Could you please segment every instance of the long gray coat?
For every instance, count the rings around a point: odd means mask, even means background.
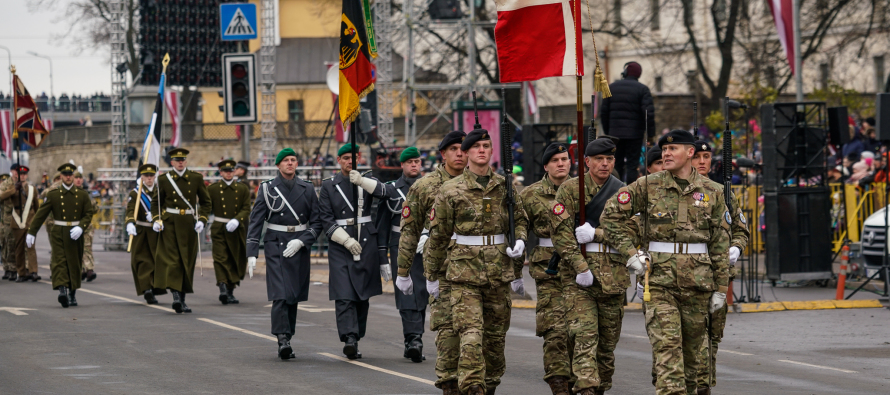
[[[310,249],[323,228],[318,209],[319,203],[312,183],[298,178],[290,191],[283,183],[280,173],[276,178],[263,182],[260,186],[251,212],[246,244],[248,257],[257,257],[259,253],[259,244],[265,221],[275,225],[295,226],[306,223],[309,229],[299,232],[284,232],[272,230],[266,230],[265,236],[262,240],[266,259],[266,278],[268,301],[285,300],[290,304],[308,300],[310,269]],[[296,238],[303,240],[304,246],[295,255],[286,259],[281,255],[287,247],[288,242]],[[285,198],[299,217],[295,218],[290,209],[282,202]],[[275,190],[276,186],[283,195],[282,199]],[[272,208],[266,202],[266,192]]]
[[[361,243],[362,249],[360,261],[354,261],[351,253],[344,246],[331,241],[328,248],[329,260],[329,300],[367,301],[370,297],[382,294],[382,288],[378,257],[377,230],[373,222],[361,224],[361,237],[356,239]],[[344,228],[351,237],[356,238],[356,226],[342,226],[337,224],[336,220],[352,219],[355,213],[351,208],[354,184],[350,182],[348,177],[339,172],[335,176],[324,180],[319,194],[320,214],[324,232],[329,238],[338,227]],[[359,192],[363,194],[364,203],[360,216],[371,216],[372,197],[386,198],[386,191],[383,183],[378,183],[373,195],[360,188],[356,187]],[[343,199],[344,194],[347,200]]]
[[[381,264],[389,262],[394,277],[398,271],[397,263],[400,233],[393,230],[393,226],[400,227],[403,204],[408,193],[410,185],[403,174],[400,178],[392,182],[385,184],[387,197],[378,205],[376,222],[378,231],[377,241],[381,257]],[[414,295],[406,295],[396,287],[395,294],[396,305],[399,310],[424,310],[428,303],[429,294],[425,287],[425,278],[423,272],[422,254],[415,254],[410,273],[411,278],[414,284]],[[387,259],[387,249],[390,253]]]

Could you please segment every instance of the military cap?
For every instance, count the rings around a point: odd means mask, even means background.
[[[235,168],[239,168],[248,169],[251,165],[251,163],[247,161],[238,161],[235,166]]]
[[[662,158],[662,149],[656,146],[648,150],[646,156],[646,166],[648,167],[658,160]]]
[[[671,131],[665,135],[660,138],[657,145],[661,148],[666,144],[676,144],[695,145],[695,139],[691,133],[685,130],[676,129]]]
[[[276,158],[275,165],[277,166],[282,160],[288,156],[292,156],[296,158],[297,156],[294,150],[293,149],[288,147],[281,150],[278,154]]]
[[[10,174],[8,173],[2,173],[4,174],[0,174],[0,181],[8,179],[10,176]]]
[[[703,140],[698,140],[694,142],[695,149],[695,153],[701,152],[704,151],[708,152],[712,152],[712,148],[711,148],[710,144]]]
[[[156,165],[152,164],[144,164],[138,168],[138,171],[140,175],[152,175],[156,174],[158,169]]]
[[[461,144],[467,135],[465,132],[459,131],[453,131],[448,133],[438,145],[438,150],[441,151],[454,144]]]
[[[177,159],[185,159],[189,153],[190,152],[186,149],[182,148],[176,148],[170,151],[169,150],[169,155],[172,159],[176,160]]]
[[[615,144],[611,138],[605,137],[600,137],[590,142],[587,146],[585,150],[585,156],[591,157],[598,155],[615,155],[617,149]]]
[[[74,175],[75,178],[83,178],[83,174],[79,171],[75,171],[73,175]]]
[[[544,150],[542,159],[542,163],[547,164],[552,157],[557,154],[566,153],[568,152],[568,148],[566,144],[560,143],[552,143]]]
[[[352,152],[354,147],[352,143],[347,143],[342,146],[339,148],[337,156],[339,157]],[[359,147],[355,145],[355,151],[359,153]]]
[[[476,142],[481,141],[491,140],[490,136],[487,130],[483,129],[475,129],[468,134],[461,144],[461,151],[468,151]]]
[[[53,176],[52,181],[55,182],[55,181],[60,179],[61,177],[61,173],[57,171]]]
[[[411,159],[418,158],[420,157],[420,151],[415,147],[406,147],[400,155],[399,161],[403,163]]]
[[[11,170],[14,170],[21,174],[26,174],[28,173],[30,169],[26,166],[17,164],[12,166]]]
[[[71,164],[66,163],[57,168],[57,169],[61,174],[66,175],[71,175],[77,170],[75,166]]]
[[[219,169],[219,170],[226,171],[230,171],[234,170],[236,163],[235,161],[231,159],[227,159],[227,160],[220,161],[217,165]]]

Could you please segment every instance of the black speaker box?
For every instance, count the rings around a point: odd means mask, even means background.
[[[428,10],[431,18],[440,20],[447,19],[460,19],[462,16],[462,12],[460,6],[460,2],[457,0],[433,0],[430,4]]]
[[[876,138],[881,141],[890,140],[890,93],[878,93],[876,100],[876,117],[877,125],[875,125],[876,133]]]
[[[832,107],[827,108],[828,116],[830,139],[831,143],[837,147],[842,146],[848,143],[850,138],[849,131],[848,114],[847,107]]]

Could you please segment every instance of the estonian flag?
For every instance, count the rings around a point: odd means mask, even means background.
[[[166,68],[169,62],[169,54],[166,54],[163,61],[163,70],[161,74],[156,105],[148,129],[146,133],[142,150],[142,164],[152,164],[159,167],[161,152],[160,140],[161,136],[164,105],[165,75]]]

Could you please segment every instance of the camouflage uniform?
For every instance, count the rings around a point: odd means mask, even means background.
[[[402,214],[398,254],[398,276],[407,276],[411,271],[412,264],[421,235],[429,230],[429,213],[435,202],[437,194],[444,183],[454,178],[446,171],[444,164],[440,164],[435,171],[416,181],[409,189],[403,209]],[[430,331],[437,331],[435,343],[437,356],[435,369],[437,377],[436,387],[441,389],[443,383],[458,379],[457,372],[460,349],[460,340],[452,325],[450,297],[441,297],[437,299],[430,298],[429,304],[430,314]],[[438,274],[441,295],[450,295],[451,285],[444,276],[448,265],[444,264]],[[423,284],[414,284],[415,288],[426,286]]]
[[[492,394],[505,370],[504,348],[506,335],[510,322],[511,303],[509,283],[522,276],[523,259],[511,259],[506,256],[507,245],[487,238],[489,245],[468,245],[460,242],[460,236],[487,236],[502,235],[508,231],[506,207],[502,204],[506,196],[505,177],[493,173],[489,168],[487,185],[483,186],[475,173],[467,171],[442,185],[430,214],[430,236],[424,253],[425,275],[428,280],[435,281],[441,277],[442,269],[446,269],[445,277],[451,284],[450,295],[440,293],[440,299],[449,299],[452,306],[453,327],[460,337],[460,355],[458,365],[459,388],[464,393],[473,385],[479,385]],[[525,240],[527,233],[527,218],[520,199],[516,193],[515,224],[515,238]],[[453,235],[457,237],[454,246],[448,251]],[[447,253],[449,260],[448,266],[443,266]]]
[[[732,220],[726,208],[719,185],[693,171],[687,180],[677,179],[669,171],[662,171],[631,183],[608,201],[602,216],[603,228],[606,238],[620,251],[628,256],[636,254],[635,240],[641,237],[630,220],[636,212],[648,216],[648,230],[644,229],[652,262],[650,276],[651,301],[646,303],[646,326],[655,357],[657,394],[685,394],[696,390],[696,381],[699,370],[708,368],[698,357],[705,332],[709,298],[714,291],[726,292],[729,278],[727,254],[730,240],[728,232]],[[704,243],[705,253],[662,252],[667,246],[675,251],[701,248]],[[666,243],[656,247],[657,242]]]
[[[5,200],[0,205],[0,209],[2,209],[2,223],[0,223],[0,248],[2,248],[2,259],[4,272],[16,272],[14,240],[11,230],[13,204],[11,200]],[[15,187],[11,178],[7,177],[4,181],[0,182],[0,193]]]
[[[35,217],[34,216],[40,205],[37,189],[27,182],[22,182],[22,193],[16,192],[14,179],[10,178],[0,184],[0,200],[2,200],[3,214],[3,227],[6,231],[3,261],[11,266],[11,270],[21,277],[38,272],[36,249],[35,245],[28,249],[25,241],[27,231]],[[29,212],[23,213],[28,197],[29,188],[33,196]],[[13,214],[25,217],[22,222],[24,226],[19,226],[15,221]]]
[[[95,228],[92,223],[85,229],[83,234],[84,240],[83,269],[85,271],[94,270],[93,243],[92,245]],[[99,205],[97,201],[91,198],[90,199],[93,209],[93,213],[99,213]],[[86,191],[89,197],[90,192]]]
[[[539,245],[534,248],[529,255],[529,273],[535,280],[537,297],[536,312],[536,336],[544,338],[543,350],[544,380],[562,376],[570,380],[572,376],[568,329],[566,322],[566,309],[563,292],[563,286],[558,275],[548,275],[545,271],[554,252],[551,239],[551,210],[555,202],[558,187],[545,175],[543,179],[523,189],[520,195],[523,207],[528,216],[530,228],[539,239]]]
[[[625,265],[626,257],[613,248],[610,240],[605,238],[602,229],[596,229],[594,241],[584,249],[596,248],[596,251],[588,251],[586,260],[582,255],[575,235],[576,215],[579,210],[579,178],[572,178],[561,185],[556,195],[556,203],[551,206],[549,217],[552,221],[553,243],[561,258],[560,275],[565,289],[569,335],[574,344],[572,370],[577,378],[574,388],[576,392],[593,387],[603,392],[611,389],[615,365],[614,351],[619,340],[624,312],[625,291],[629,286],[629,274]],[[585,178],[585,202],[590,202],[602,189],[587,172]],[[582,287],[576,283],[576,275],[589,270],[594,275],[594,283],[589,287]],[[621,182],[614,178],[611,182]]]

